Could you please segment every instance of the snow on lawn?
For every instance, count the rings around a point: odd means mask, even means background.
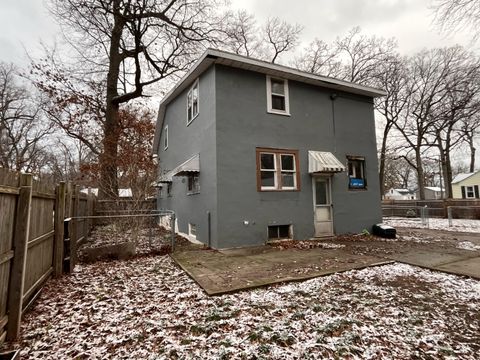
[[[402,264],[395,264],[342,273],[303,282],[275,286],[210,298],[167,256],[137,258],[129,261],[102,262],[79,266],[75,273],[49,282],[32,311],[26,314],[22,327],[21,357],[33,359],[89,358],[116,359],[209,359],[213,358],[250,359],[262,358],[285,359],[333,358],[340,357],[363,358],[421,358],[442,357],[476,359],[480,350],[480,281],[426,270]]]
[[[417,218],[406,218],[388,217],[383,218],[383,223],[395,227],[425,228],[441,230],[464,232],[480,232],[480,220],[462,219],[453,219],[451,228],[450,226],[449,228],[448,219],[432,218],[428,219],[427,226],[423,225],[421,219]]]

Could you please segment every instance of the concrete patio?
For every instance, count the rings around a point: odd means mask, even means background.
[[[445,242],[438,242],[427,244],[418,243],[414,244],[396,241],[371,240],[349,241],[341,240],[327,240],[326,246],[308,249],[286,248],[267,246],[217,251],[204,249],[200,247],[188,247],[177,251],[170,255],[181,268],[185,271],[210,295],[216,295],[288,281],[299,281],[344,271],[391,263],[396,261],[439,271],[480,279],[480,251],[463,250],[450,246],[445,246]],[[464,240],[469,239],[476,243],[479,234],[459,234],[459,239]]]

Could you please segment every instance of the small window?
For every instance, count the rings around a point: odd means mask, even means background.
[[[299,190],[298,151],[269,149],[263,149],[257,148],[257,188],[259,191],[278,190]]]
[[[167,150],[168,146],[168,125],[166,125],[164,129],[164,150]]]
[[[198,116],[199,112],[199,83],[198,79],[197,79],[188,92],[187,97],[187,126]]]
[[[192,175],[194,174],[188,176],[187,185],[187,194],[196,194],[200,192],[200,188],[199,175],[197,174]]]
[[[288,81],[284,79],[273,78],[267,75],[267,108],[268,112],[279,114],[290,115],[289,110],[289,96]]]
[[[197,233],[196,224],[189,223],[188,226],[189,236],[191,236],[195,238],[196,238]]]
[[[465,186],[465,196],[467,199],[470,198],[475,198],[475,195],[474,186]]]
[[[348,165],[349,187],[351,189],[366,189],[366,185],[367,185],[366,181],[365,172],[365,161],[364,157],[352,156],[347,156]]]
[[[291,231],[291,225],[276,225],[272,226],[268,226],[268,238],[271,239],[287,239],[292,238]]]
[[[172,195],[172,182],[168,182],[166,187],[166,191],[167,197],[171,197]]]

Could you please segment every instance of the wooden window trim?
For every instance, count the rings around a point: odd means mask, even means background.
[[[299,156],[299,151],[290,149],[266,148],[256,148],[256,160],[257,182],[257,192],[296,192],[301,191],[300,173]],[[262,189],[261,184],[261,161],[260,157],[261,153],[270,153],[275,154],[275,159],[274,157],[276,163],[275,167],[276,189]],[[293,155],[295,160],[295,173],[296,189],[282,189],[281,164],[281,160],[280,154],[289,155]]]

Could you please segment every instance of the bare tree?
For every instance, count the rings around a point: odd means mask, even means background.
[[[51,11],[63,27],[72,47],[77,50],[79,63],[88,63],[95,69],[97,77],[102,77],[106,83],[105,87],[103,133],[101,137],[102,148],[100,156],[102,172],[100,186],[100,196],[105,197],[117,193],[118,185],[117,163],[120,128],[119,114],[121,105],[144,96],[145,87],[171,76],[182,73],[204,47],[215,42],[217,33],[221,28],[221,20],[217,15],[217,4],[215,0],[165,0],[161,1],[151,0],[134,1],[126,0],[50,0]]]
[[[264,28],[265,37],[264,41],[266,44],[266,55],[270,57],[270,62],[275,63],[280,55],[286,52],[293,50],[298,44],[299,36],[304,28],[297,24],[293,25],[281,20],[276,17],[272,18],[268,18]]]
[[[439,152],[441,163],[446,195],[448,199],[452,194],[452,188],[451,183],[453,178],[453,174],[451,158],[452,151],[461,144],[465,139],[462,129],[462,125],[470,119],[476,116],[479,110],[480,100],[477,95],[480,90],[480,64],[476,57],[459,47],[451,49],[455,52],[455,60],[450,64],[451,70],[445,81],[447,83],[446,96],[444,100],[433,115],[437,119],[433,124],[432,131],[436,147]]]
[[[226,49],[240,55],[244,55],[250,57],[254,57],[258,56],[259,45],[261,46],[259,39],[259,30],[253,15],[249,14],[244,10],[241,10],[237,12],[230,14],[229,18],[225,25],[225,30],[226,35],[225,44]]]
[[[467,145],[470,153],[469,170],[469,172],[475,172],[475,167],[476,147],[475,140],[478,139],[480,132],[480,113],[477,113],[468,118],[462,119],[460,126],[460,132],[463,136],[464,141]]]
[[[0,166],[6,168],[19,171],[32,172],[39,172],[44,164],[48,154],[46,150],[46,139],[52,130],[42,122],[41,107],[42,103],[40,98],[27,90],[25,86],[19,82],[19,76],[14,66],[0,63]]]
[[[342,65],[337,49],[333,46],[319,39],[316,39],[307,46],[299,56],[295,58],[293,65],[297,68],[304,71],[324,76],[337,77],[341,77],[342,75],[341,71]]]
[[[343,59],[343,68],[341,77],[345,80],[356,83],[367,85],[374,85],[374,80],[379,70],[379,65],[386,61],[394,54],[397,47],[395,39],[391,39],[379,38],[375,36],[369,36],[362,34],[360,27],[353,27],[345,37],[341,38],[337,38],[336,43],[337,51]]]
[[[381,193],[385,194],[385,176],[387,168],[387,155],[389,144],[391,144],[390,133],[402,116],[404,116],[408,107],[408,103],[410,99],[407,92],[407,83],[408,75],[406,69],[406,59],[395,56],[391,56],[385,62],[377,64],[379,68],[375,75],[375,84],[380,88],[386,91],[387,95],[383,97],[379,98],[375,101],[375,108],[383,117],[383,125],[382,140],[379,155],[379,177]]]
[[[480,34],[479,26],[480,24],[480,3],[475,0],[433,0],[432,7],[435,12],[435,21],[442,31],[455,31],[463,28],[470,29],[474,40],[476,40]]]

